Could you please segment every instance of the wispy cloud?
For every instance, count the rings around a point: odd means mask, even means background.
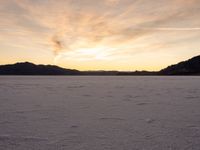
[[[54,52],[56,56],[61,50],[62,50],[63,46],[62,40],[61,42],[55,35],[53,38],[52,36],[52,41],[54,49]]]
[[[24,37],[31,38],[36,51],[40,44],[45,48],[52,51],[52,54],[57,55],[69,55],[73,58],[74,53],[74,60],[79,52],[83,57],[87,57],[80,51],[83,50],[88,51],[99,48],[104,51],[105,58],[116,56],[129,55],[151,50],[153,53],[157,48],[162,49],[162,47],[155,47],[155,45],[165,45],[165,48],[170,39],[171,42],[176,41],[183,35],[183,31],[188,33],[184,34],[185,38],[190,37],[196,38],[200,30],[200,23],[199,19],[200,9],[200,0],[192,0],[188,1],[184,0],[157,0],[153,1],[143,0],[105,0],[101,1],[87,0],[79,0],[75,1],[69,0],[7,0],[5,1],[0,1],[0,36],[10,38],[15,36],[18,37]],[[14,42],[14,45],[20,45],[24,42]],[[28,50],[30,45],[26,45]],[[0,38],[1,41],[5,39]],[[103,47],[107,50],[101,49]]]

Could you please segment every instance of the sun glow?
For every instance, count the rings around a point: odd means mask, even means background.
[[[167,0],[169,1],[158,0],[154,1],[142,0],[137,1],[133,0],[105,0],[99,1],[89,0],[77,1],[68,0],[0,0],[0,64],[28,61],[39,64],[55,64],[67,68],[71,68],[83,70],[94,70],[92,69],[102,70],[158,70],[169,65],[189,58],[199,54],[200,22],[199,18],[200,10],[199,8],[200,0]]]
[[[96,47],[94,48],[86,48],[78,49],[76,52],[83,56],[86,56],[87,59],[85,60],[90,59],[99,59],[103,60],[108,59],[109,55],[109,50],[111,50],[111,48],[103,47]]]
[[[105,46],[98,46],[100,47],[83,48],[81,48],[71,51],[60,52],[56,57],[55,55],[54,64],[55,64],[61,59],[69,60],[73,60],[75,59],[79,61],[83,61],[100,60],[108,60],[112,59],[112,57],[111,52],[115,50],[114,48],[110,48]]]

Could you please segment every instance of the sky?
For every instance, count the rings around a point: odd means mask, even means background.
[[[62,67],[83,70],[116,70],[125,71],[142,70],[157,71],[167,66],[200,54],[200,0],[0,0],[0,64],[8,64],[27,61],[39,64],[48,64],[57,65]]]

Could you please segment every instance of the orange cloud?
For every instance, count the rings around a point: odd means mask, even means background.
[[[180,41],[181,37],[192,39],[197,42],[200,29],[200,23],[199,19],[200,9],[199,10],[200,0],[170,0],[166,1],[160,0],[153,1],[145,0],[105,0],[101,1],[87,0],[79,0],[75,1],[67,0],[50,0],[46,1],[42,0],[7,0],[5,1],[0,1],[0,36],[1,43],[7,43],[7,45],[18,45],[28,49],[33,46],[36,51],[42,49],[44,49],[55,56],[62,55],[69,56],[73,59],[75,59],[88,56],[88,52],[94,55],[100,55],[111,59],[115,56],[121,57],[133,54],[137,54],[151,51],[152,53],[160,49],[165,50],[168,43],[176,41],[184,43],[187,41]],[[31,39],[28,44],[18,39],[23,38]],[[196,44],[188,44],[188,47],[199,46],[200,45]],[[155,45],[165,45],[164,47],[155,47]],[[182,49],[181,44],[177,49]],[[91,50],[99,51],[92,53]],[[91,59],[97,58],[96,56]]]

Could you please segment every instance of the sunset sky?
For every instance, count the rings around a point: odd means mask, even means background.
[[[125,70],[129,71],[136,70],[159,70],[169,65],[192,57],[200,54],[200,0],[0,0],[0,64],[5,64],[28,61],[38,64],[52,64],[67,68],[72,68],[82,70]]]

